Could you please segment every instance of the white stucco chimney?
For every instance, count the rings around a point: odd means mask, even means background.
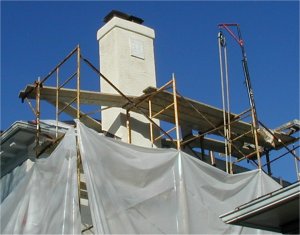
[[[156,79],[153,41],[155,37],[155,33],[153,29],[142,25],[143,20],[139,18],[115,11],[113,11],[104,18],[105,25],[98,30],[97,35],[97,39],[99,42],[100,66],[100,71],[117,87],[126,95],[131,95],[138,96],[142,94],[144,89],[150,86],[156,87]],[[119,108],[113,108],[101,112],[102,125],[103,129],[118,136],[124,141],[128,142],[128,132],[126,126],[126,111]],[[132,143],[138,145],[147,147],[151,146],[149,127],[147,119],[142,115],[131,112],[131,124],[132,130],[131,135]],[[108,93],[117,93],[114,89],[103,80],[100,81],[101,92]]]

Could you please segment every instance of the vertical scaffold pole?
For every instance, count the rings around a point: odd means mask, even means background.
[[[126,110],[126,125],[128,133],[128,143],[131,144],[132,142],[131,128],[130,119],[130,114],[129,110]]]
[[[182,149],[180,147],[180,143],[179,126],[179,118],[178,113],[177,98],[177,94],[176,85],[175,76],[173,72],[172,76],[173,92],[174,111],[175,117],[176,136],[176,142],[177,150],[178,150]]]
[[[229,85],[228,66],[227,54],[227,50],[226,41],[225,42],[224,49],[224,53],[225,71],[225,76],[226,94],[226,103],[227,107],[225,107],[227,112],[227,132],[226,134],[228,151],[229,159],[229,171],[232,175],[233,173],[233,166],[232,155],[231,136],[231,124],[230,111],[231,113],[230,106],[230,100]]]
[[[80,66],[81,54],[80,47],[78,44],[77,49],[77,119],[80,120]],[[77,146],[77,175],[78,191],[79,209],[81,212],[81,201],[80,197],[81,185],[81,174],[80,170],[81,164],[81,158],[79,146],[78,140],[79,142],[78,136],[77,136],[76,140]],[[78,132],[76,133],[78,134]]]
[[[56,139],[58,136],[58,129],[59,113],[59,67],[57,67],[56,72]]]
[[[78,44],[77,49],[77,119],[80,119],[80,61],[81,57],[80,59],[81,54],[80,50],[80,46]]]
[[[229,173],[228,164],[228,142],[227,133],[228,135],[227,126],[226,116],[225,93],[224,82],[223,63],[223,58],[222,47],[224,47],[226,42],[225,43],[225,38],[221,32],[219,32],[218,37],[219,56],[220,70],[221,87],[222,93],[222,101],[223,113],[224,137],[225,152],[226,168],[226,173]],[[226,71],[227,73],[227,70]]]
[[[150,129],[150,138],[152,146],[153,148],[154,143],[153,128],[153,124],[154,123],[150,122],[150,127],[149,125]],[[150,98],[148,102],[149,110],[149,118],[152,119],[152,102]]]
[[[38,77],[38,81],[35,82],[36,90],[36,130],[37,128],[36,137],[36,145],[35,149],[36,157],[37,159],[39,154],[38,151],[39,144],[40,138],[40,94],[41,86],[40,77]]]

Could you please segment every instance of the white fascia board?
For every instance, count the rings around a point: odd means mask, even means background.
[[[266,209],[272,207],[277,204],[290,200],[292,198],[294,198],[300,194],[299,188],[300,186],[300,182],[296,182],[296,183],[284,188],[275,191],[247,203],[238,207],[234,210],[219,216],[219,218],[221,218],[223,222],[227,223],[232,223],[240,219],[245,218],[252,214],[256,214],[262,212]]]

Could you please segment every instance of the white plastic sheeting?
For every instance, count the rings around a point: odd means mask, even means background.
[[[134,234],[163,234],[193,233],[204,234],[223,234],[266,233],[258,230],[225,224],[220,220],[219,216],[250,200],[280,188],[278,184],[259,170],[235,175],[229,175],[182,152],[171,149],[151,149],[134,146],[102,136],[78,122],[79,145],[81,153],[94,229],[97,234],[129,233]],[[18,178],[19,183],[15,183],[1,205],[1,233],[17,234],[81,234],[81,219],[79,215],[76,155],[76,145],[74,129],[70,128],[65,137],[48,159],[39,159],[27,173],[22,172],[23,179]]]
[[[35,164],[3,202],[0,207],[1,213],[1,234],[77,234],[81,233],[81,224],[79,212],[77,182],[77,175],[76,171],[77,167],[75,134],[74,129],[70,129],[66,134],[62,141],[49,158],[37,160]]]
[[[280,188],[280,185],[262,172],[258,170],[235,175],[229,175],[182,152],[170,149],[150,149],[130,145],[102,136],[78,122],[79,141],[84,171],[86,176],[87,187],[94,228],[96,233],[132,233],[136,234],[141,233],[159,234],[163,233],[172,234],[182,233],[215,234],[225,234],[259,233],[262,231],[223,223],[219,216],[232,209],[257,197]]]
[[[34,163],[29,159],[28,159],[20,165],[15,168],[15,169],[4,176],[0,179],[0,203],[2,203],[5,198],[10,194],[18,183],[22,180],[29,170],[30,168]]]

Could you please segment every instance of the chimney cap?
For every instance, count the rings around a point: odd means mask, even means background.
[[[120,11],[114,10],[112,10],[109,14],[104,17],[103,21],[106,23],[110,21],[113,17],[116,17],[133,22],[140,24],[141,24],[145,21],[144,20],[138,17],[131,15],[129,15]]]

